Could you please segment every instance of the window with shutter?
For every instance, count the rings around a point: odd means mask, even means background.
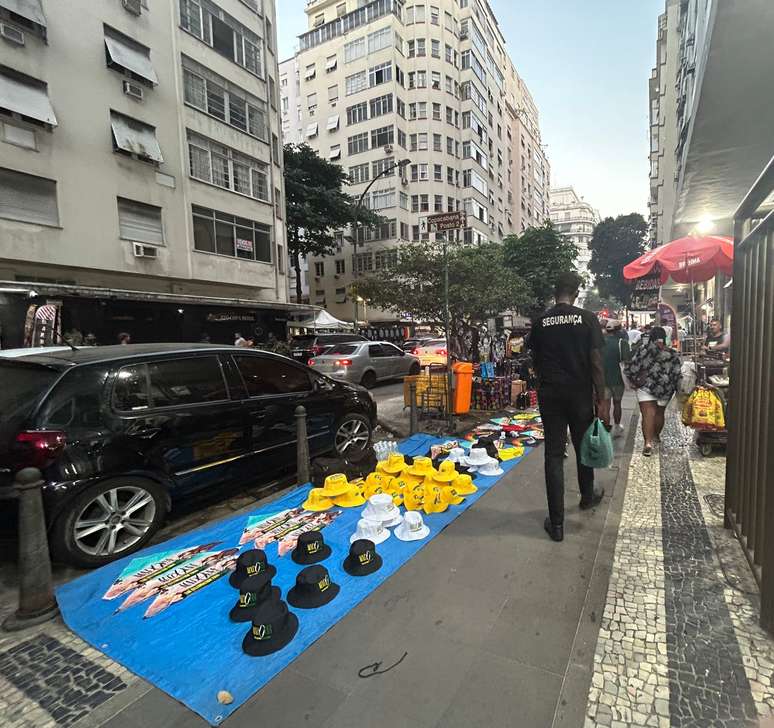
[[[119,234],[122,239],[160,245],[164,244],[162,221],[162,211],[160,207],[119,197],[117,199],[119,227]]]
[[[25,222],[57,226],[59,222],[56,188],[57,181],[0,168],[0,217]]]

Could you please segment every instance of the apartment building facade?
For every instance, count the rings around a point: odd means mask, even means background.
[[[398,0],[313,0],[306,5],[310,30],[301,35],[297,57],[302,141],[345,169],[352,183],[348,192],[386,219],[377,227],[342,231],[336,255],[309,260],[310,303],[324,306],[339,319],[353,320],[350,286],[357,276],[375,274],[396,261],[400,244],[438,237],[428,230],[427,217],[437,212],[466,211],[468,228],[450,235],[451,244],[478,244],[501,239],[547,217],[550,169],[541,144],[536,107],[508,57],[497,21],[485,0],[440,0],[430,3],[405,3]],[[395,317],[376,310],[360,311],[371,321],[394,321]]]
[[[600,213],[580,196],[572,186],[552,188],[550,194],[550,218],[557,230],[568,238],[577,246],[579,254],[575,264],[577,271],[582,275],[586,276],[590,285],[593,280],[589,268],[591,257],[591,249],[590,245],[595,226],[600,222]]]
[[[300,84],[299,66],[297,56],[293,56],[279,63],[279,85],[281,120],[282,125],[283,143],[300,144],[303,140],[301,109]]]
[[[0,274],[3,345],[18,345],[29,333],[24,326],[29,303],[54,306],[60,331],[92,332],[100,343],[113,343],[117,330],[129,331],[135,341],[194,340],[232,341],[234,328],[259,336],[273,329],[280,332],[287,310],[286,260],[280,117],[278,108],[275,10],[272,0],[178,0],[162,3],[139,0],[67,0],[0,0]]]

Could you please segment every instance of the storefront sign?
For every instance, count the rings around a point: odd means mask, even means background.
[[[428,216],[427,220],[430,229],[439,232],[454,230],[466,227],[466,214],[463,212],[453,212],[449,213],[441,213]]]
[[[211,313],[207,314],[206,321],[211,322],[247,321],[252,322],[255,318],[254,314],[246,313],[225,312],[221,313]]]
[[[630,303],[628,307],[630,311],[653,311],[657,309],[660,296],[660,274],[637,278],[634,283],[634,291],[631,296]]]
[[[253,241],[248,239],[236,238],[236,249],[247,252],[253,252]]]

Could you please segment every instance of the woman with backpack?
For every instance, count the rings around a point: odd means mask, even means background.
[[[664,426],[665,409],[678,387],[682,362],[677,352],[667,344],[666,332],[664,328],[657,326],[642,336],[641,340],[633,347],[631,359],[625,364],[625,373],[631,385],[635,388],[642,417],[641,423],[644,440],[643,456],[652,456],[654,442],[658,440]]]

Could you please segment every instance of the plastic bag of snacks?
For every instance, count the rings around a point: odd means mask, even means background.
[[[725,420],[722,402],[717,392],[707,387],[696,386],[683,406],[682,415],[683,424],[696,430],[720,430],[725,429]]]

